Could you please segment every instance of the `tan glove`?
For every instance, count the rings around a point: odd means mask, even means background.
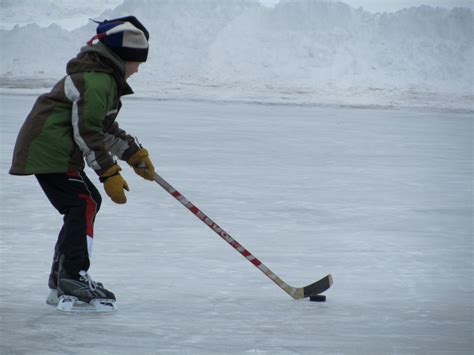
[[[112,200],[114,202],[118,204],[123,204],[127,201],[124,190],[129,191],[128,185],[119,172],[121,169],[119,165],[116,164],[111,167],[104,173],[101,175],[99,180],[104,184],[104,189],[107,194]]]
[[[127,162],[134,170],[136,174],[147,180],[154,181],[155,169],[148,155],[148,151],[142,147],[130,157]]]

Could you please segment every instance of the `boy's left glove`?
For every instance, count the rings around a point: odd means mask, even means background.
[[[104,185],[104,189],[107,194],[114,202],[118,204],[122,204],[126,203],[126,198],[124,190],[129,191],[128,184],[119,173],[121,169],[116,163],[105,172],[101,175],[99,179]]]
[[[127,161],[130,166],[134,169],[135,173],[147,180],[154,181],[155,169],[149,157],[147,149],[141,148],[130,157]]]

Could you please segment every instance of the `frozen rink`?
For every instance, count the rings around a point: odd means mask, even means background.
[[[116,293],[120,312],[106,316],[62,316],[44,302],[53,247],[62,222],[33,177],[12,177],[8,172],[15,137],[34,100],[34,96],[0,95],[1,162],[0,315],[0,354],[471,354],[473,350],[473,244],[472,235],[473,113],[175,101],[127,99],[118,120],[122,128],[135,135],[150,152],[159,173],[290,285],[302,287],[331,272],[335,283],[327,293],[327,303],[294,301],[156,184],[142,180],[122,163],[130,189],[126,206],[114,205],[106,195],[96,223],[92,276]],[[103,193],[95,173],[87,168],[89,175]]]

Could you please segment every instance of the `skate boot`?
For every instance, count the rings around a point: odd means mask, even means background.
[[[52,270],[49,276],[48,284],[49,288],[49,293],[45,301],[48,305],[54,306],[56,307],[58,305],[59,301],[58,293],[57,289],[58,277],[58,271],[56,270]],[[100,288],[104,288],[103,284],[100,282],[95,282],[98,287]]]
[[[58,312],[71,313],[106,313],[113,312],[117,310],[115,303],[115,295],[110,291],[104,288],[102,284],[93,281],[86,271],[82,271],[77,275],[69,275],[64,269],[59,272],[57,288],[57,295],[59,299],[57,306]]]

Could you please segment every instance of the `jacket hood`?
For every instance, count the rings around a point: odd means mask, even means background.
[[[104,45],[99,42],[91,46],[86,46],[82,47],[78,55],[67,63],[66,71],[68,75],[83,72],[94,71],[107,73],[113,75],[117,82],[119,92],[119,96],[133,94],[133,91],[126,81],[125,78],[125,63],[115,54]]]

